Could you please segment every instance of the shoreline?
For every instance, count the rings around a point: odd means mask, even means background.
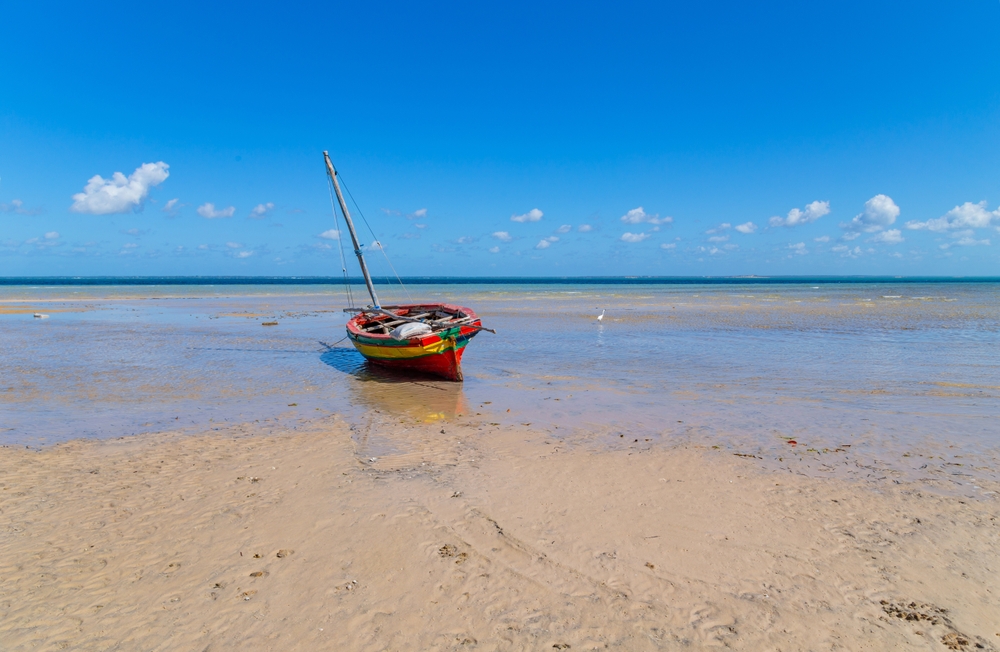
[[[998,649],[1000,604],[990,586],[1000,554],[996,493],[974,499],[932,490],[927,481],[818,478],[767,468],[760,460],[693,444],[600,448],[523,427],[497,426],[474,419],[421,424],[380,413],[365,427],[326,417],[296,431],[262,434],[252,423],[199,434],[152,434],[108,440],[74,440],[35,450],[0,447],[0,510],[6,535],[0,542],[0,638],[10,650],[111,647],[141,648],[356,649],[657,649],[717,645],[739,648],[850,648]],[[1000,487],[992,477],[980,483],[985,492]]]

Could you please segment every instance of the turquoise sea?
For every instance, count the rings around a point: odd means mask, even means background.
[[[380,284],[382,303],[444,300],[472,307],[497,334],[477,335],[464,356],[465,384],[398,377],[370,368],[343,337],[347,296],[335,279],[0,279],[0,444],[37,446],[79,437],[118,437],[176,429],[198,431],[244,422],[276,430],[298,427],[335,414],[363,425],[374,419],[445,423],[462,415],[491,423],[529,425],[579,443],[723,446],[762,457],[847,450],[898,470],[941,449],[987,461],[1000,447],[1000,279],[820,278],[762,279],[405,279],[407,289]],[[363,285],[353,285],[354,297],[364,296]]]

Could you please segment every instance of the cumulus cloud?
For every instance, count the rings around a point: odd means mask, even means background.
[[[654,225],[669,224],[673,222],[673,217],[665,217],[661,218],[657,215],[650,215],[645,212],[643,206],[638,207],[630,210],[624,215],[620,219],[623,223],[632,224],[648,223]]]
[[[979,245],[990,246],[990,239],[981,239],[977,240],[975,236],[975,231],[970,228],[965,230],[956,232],[951,234],[951,237],[956,238],[955,242],[942,244],[939,249],[946,250],[953,246],[974,246]]]
[[[744,234],[751,234],[755,232],[758,227],[751,221],[735,226],[734,228],[737,231]]]
[[[98,174],[89,179],[83,191],[72,196],[74,202],[69,209],[75,212],[96,215],[132,212],[140,212],[151,188],[158,185],[169,177],[168,165],[162,161],[155,163],[144,163],[127,177],[122,172],[115,172],[110,179],[104,179]]]
[[[967,202],[950,210],[944,216],[922,222],[916,221],[910,221],[906,223],[906,228],[916,230],[925,229],[938,232],[943,231],[985,228],[995,224],[1000,225],[1000,207],[995,211],[988,211],[986,201],[975,203]]]
[[[769,225],[773,227],[792,227],[813,222],[830,213],[830,206],[829,201],[817,201],[810,202],[804,209],[794,208],[790,210],[785,218],[774,216],[769,219]]]
[[[581,224],[578,228],[578,232],[585,233],[589,232],[593,230],[592,226],[588,224]]]
[[[832,247],[832,251],[839,253],[844,257],[857,258],[864,253],[859,246],[855,246],[853,249],[846,245],[840,245]],[[868,253],[872,253],[874,250],[869,249]]]
[[[557,230],[556,228],[556,233],[564,234],[567,233],[572,230],[572,226],[568,224],[563,224],[565,225],[561,225]]]
[[[13,213],[32,216],[41,214],[42,210],[38,208],[34,209],[24,209],[22,200],[18,199],[13,199],[9,204],[5,203],[0,203],[0,213]]]
[[[494,246],[488,249],[489,252],[494,254],[499,253],[500,249],[499,246]]]
[[[243,247],[243,245],[239,243],[233,242],[227,242],[226,245],[229,248],[234,249],[238,249]]]
[[[555,236],[550,236],[539,241],[535,248],[538,249],[545,249],[551,246],[551,243],[556,242],[560,239]]]
[[[235,212],[235,207],[231,206],[224,209],[217,209],[213,203],[205,203],[197,208],[197,213],[203,217],[208,219],[225,218],[232,217]]]
[[[411,219],[411,220],[424,218],[427,214],[427,208],[421,208],[407,215],[407,219]]]
[[[330,240],[340,240],[340,231],[336,229],[330,229],[318,234],[317,237]]]
[[[825,243],[830,241],[830,237],[826,235],[818,237],[813,239],[816,242]]]
[[[731,228],[731,223],[723,223],[718,226],[713,228],[706,231],[706,234],[712,234],[721,233]]]
[[[876,235],[868,241],[872,242],[895,245],[904,241],[904,240],[899,229],[891,229],[876,234]]]
[[[665,250],[674,250],[676,247],[676,243],[664,243],[660,245],[660,247]]]
[[[512,215],[510,219],[515,222],[523,223],[528,222],[536,222],[541,220],[543,216],[543,212],[537,208],[534,208],[524,214],[520,215]]]
[[[794,253],[800,255],[804,255],[808,253],[808,251],[804,242],[799,242],[801,243],[789,244],[788,247]]]
[[[715,235],[708,238],[708,242],[727,242],[730,237],[727,233],[726,235]]]
[[[259,204],[252,209],[249,216],[252,219],[261,219],[268,215],[275,207],[274,203],[268,202]]]
[[[636,233],[626,232],[620,237],[621,241],[629,243],[638,243],[652,236],[646,233]]]
[[[893,224],[900,213],[900,209],[888,195],[880,194],[868,200],[865,204],[864,211],[856,216],[848,223],[842,223],[839,227],[855,232],[878,232]]]
[[[498,240],[502,242],[509,242],[513,239],[508,232],[504,231],[496,231],[491,234],[491,237]]]
[[[44,234],[45,239],[51,240],[56,239],[60,237],[59,233],[55,231],[51,231]]]
[[[254,253],[253,251],[244,250],[239,252],[235,254],[235,257],[241,259],[249,257],[255,254]]]
[[[476,238],[469,236],[460,236],[456,241],[457,244],[467,244],[475,242]]]
[[[170,216],[174,216],[179,210],[183,205],[179,204],[179,198],[175,198],[167,201],[164,205],[161,211],[170,215]]]

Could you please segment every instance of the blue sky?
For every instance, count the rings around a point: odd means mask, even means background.
[[[1000,1],[956,3],[691,3],[605,4],[344,3],[134,4],[4,3],[0,76],[0,275],[340,274],[339,253],[321,154],[327,148],[384,249],[401,275],[1000,274],[1000,48],[996,48]]]

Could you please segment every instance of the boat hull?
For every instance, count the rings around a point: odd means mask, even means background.
[[[480,330],[481,322],[470,309],[444,304],[430,306],[426,305],[397,306],[390,309],[398,314],[413,314],[430,309],[443,309],[466,316],[467,321],[461,325],[410,339],[396,340],[385,334],[375,334],[365,331],[365,325],[373,323],[362,313],[349,320],[347,326],[348,336],[358,351],[371,363],[401,372],[436,376],[447,380],[459,382],[463,380],[461,361],[467,344]]]

